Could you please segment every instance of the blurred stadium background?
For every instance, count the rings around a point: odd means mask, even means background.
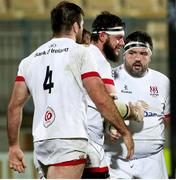
[[[21,130],[20,141],[22,148],[25,152],[28,167],[25,174],[18,174],[8,169],[7,158],[7,152],[8,148],[6,128],[6,111],[9,98],[16,75],[18,65],[22,58],[28,55],[41,44],[49,40],[52,36],[50,26],[50,21],[49,17],[50,11],[54,5],[62,0],[0,0],[0,178],[38,178],[33,166],[32,153],[33,149],[31,131],[33,106],[32,101],[28,102],[25,107],[24,116]],[[152,37],[154,44],[154,50],[151,67],[163,73],[168,76],[171,74],[169,68],[173,66],[169,64],[169,60],[173,51],[170,51],[169,46],[170,42],[176,44],[176,37],[173,41],[172,35],[169,36],[169,33],[176,33],[175,30],[176,23],[175,0],[94,0],[69,0],[81,6],[85,11],[85,28],[91,31],[91,24],[94,17],[103,10],[106,10],[119,16],[126,22],[126,34],[130,33],[136,30],[143,30],[148,32]],[[170,131],[169,128],[166,132],[165,154],[169,177],[175,178],[175,161],[170,155],[170,147],[174,148],[175,147],[170,139]],[[172,19],[172,30],[169,29],[169,18]],[[172,60],[176,59],[175,54]],[[120,63],[122,62],[122,58],[120,58]],[[113,64],[115,67],[117,64]]]

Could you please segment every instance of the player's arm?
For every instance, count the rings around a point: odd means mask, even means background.
[[[166,85],[167,89],[166,97],[165,102],[165,104],[163,104],[164,116],[164,120],[163,118],[164,122],[165,128],[169,128],[170,126],[171,117],[170,108],[170,95],[169,90],[170,92],[169,88],[170,86],[170,82],[168,79],[167,83],[168,81],[168,85]]]
[[[135,102],[129,102],[129,104],[125,104],[124,102],[118,100],[118,98],[116,94],[112,94],[112,92],[110,95],[113,99],[115,104],[119,111],[121,115],[124,119],[132,120],[140,122],[143,121],[144,116],[144,112],[147,108],[148,110],[149,105],[144,101],[143,100],[139,100]]]
[[[118,100],[118,99],[115,87],[114,85],[106,84],[105,85],[107,90],[110,95],[114,101],[115,104],[119,112],[123,119],[134,120],[138,122],[139,122],[143,121],[144,115],[144,110],[148,108],[148,104],[143,101],[138,101],[134,103],[125,104],[124,102]],[[105,125],[105,131],[108,136],[113,140],[117,140],[121,136],[116,128],[114,128],[114,126],[106,122]]]
[[[133,154],[134,150],[134,145],[131,134],[128,129],[123,120],[119,112],[114,103],[112,98],[110,97],[108,92],[102,80],[98,77],[90,77],[83,79],[83,83],[90,97],[95,104],[100,113],[104,116],[105,119],[109,121],[120,133],[122,136],[127,147],[128,151],[127,159],[131,158]]]
[[[24,160],[24,156],[20,148],[19,141],[19,136],[20,128],[22,120],[22,113],[23,107],[25,103],[28,99],[29,97],[29,93],[26,85],[25,82],[22,81],[18,82],[16,81],[14,85],[14,86],[10,100],[8,107],[7,118],[7,130],[8,134],[9,150],[9,164],[10,168],[11,168],[18,171],[19,172],[24,172],[25,165]]]
[[[105,86],[108,92],[114,101],[115,104],[119,111],[121,116],[122,116],[123,119],[134,120],[139,122],[143,121],[144,115],[144,109],[145,111],[148,107],[148,104],[145,102],[141,100],[139,101],[127,104],[123,102],[118,100],[118,98],[115,86],[111,84],[107,84],[106,82]]]
[[[165,128],[169,128],[170,127],[171,115],[169,114],[167,115],[165,115],[163,121],[164,119],[164,122]]]

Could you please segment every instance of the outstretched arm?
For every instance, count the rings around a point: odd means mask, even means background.
[[[22,120],[22,115],[23,107],[25,103],[28,99],[29,97],[29,93],[25,82],[15,82],[13,90],[8,107],[7,120],[7,130],[8,134],[9,150],[9,167],[21,173],[22,172],[24,172],[26,166],[24,160],[24,155],[20,148],[19,142],[19,138],[20,128]]]

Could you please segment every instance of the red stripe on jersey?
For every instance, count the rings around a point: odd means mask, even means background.
[[[108,84],[115,85],[113,80],[111,79],[107,79],[103,78],[102,81],[103,79],[104,84]]]
[[[92,77],[95,76],[100,77],[99,73],[94,71],[90,72],[88,72],[81,75],[81,78],[84,79],[88,77]]]
[[[80,160],[75,160],[63,162],[54,164],[49,165],[51,166],[69,166],[81,164],[85,164],[87,159],[78,159]]]
[[[25,80],[23,76],[17,76],[15,81],[25,81]]]
[[[98,172],[108,172],[108,167],[94,167],[90,168],[85,168],[84,171],[87,172],[95,173]]]

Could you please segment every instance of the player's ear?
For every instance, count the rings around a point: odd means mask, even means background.
[[[77,34],[80,28],[77,22],[76,21],[73,25],[73,31]]]
[[[99,39],[101,42],[105,42],[107,38],[108,35],[104,32],[100,32],[102,33],[99,33]]]

